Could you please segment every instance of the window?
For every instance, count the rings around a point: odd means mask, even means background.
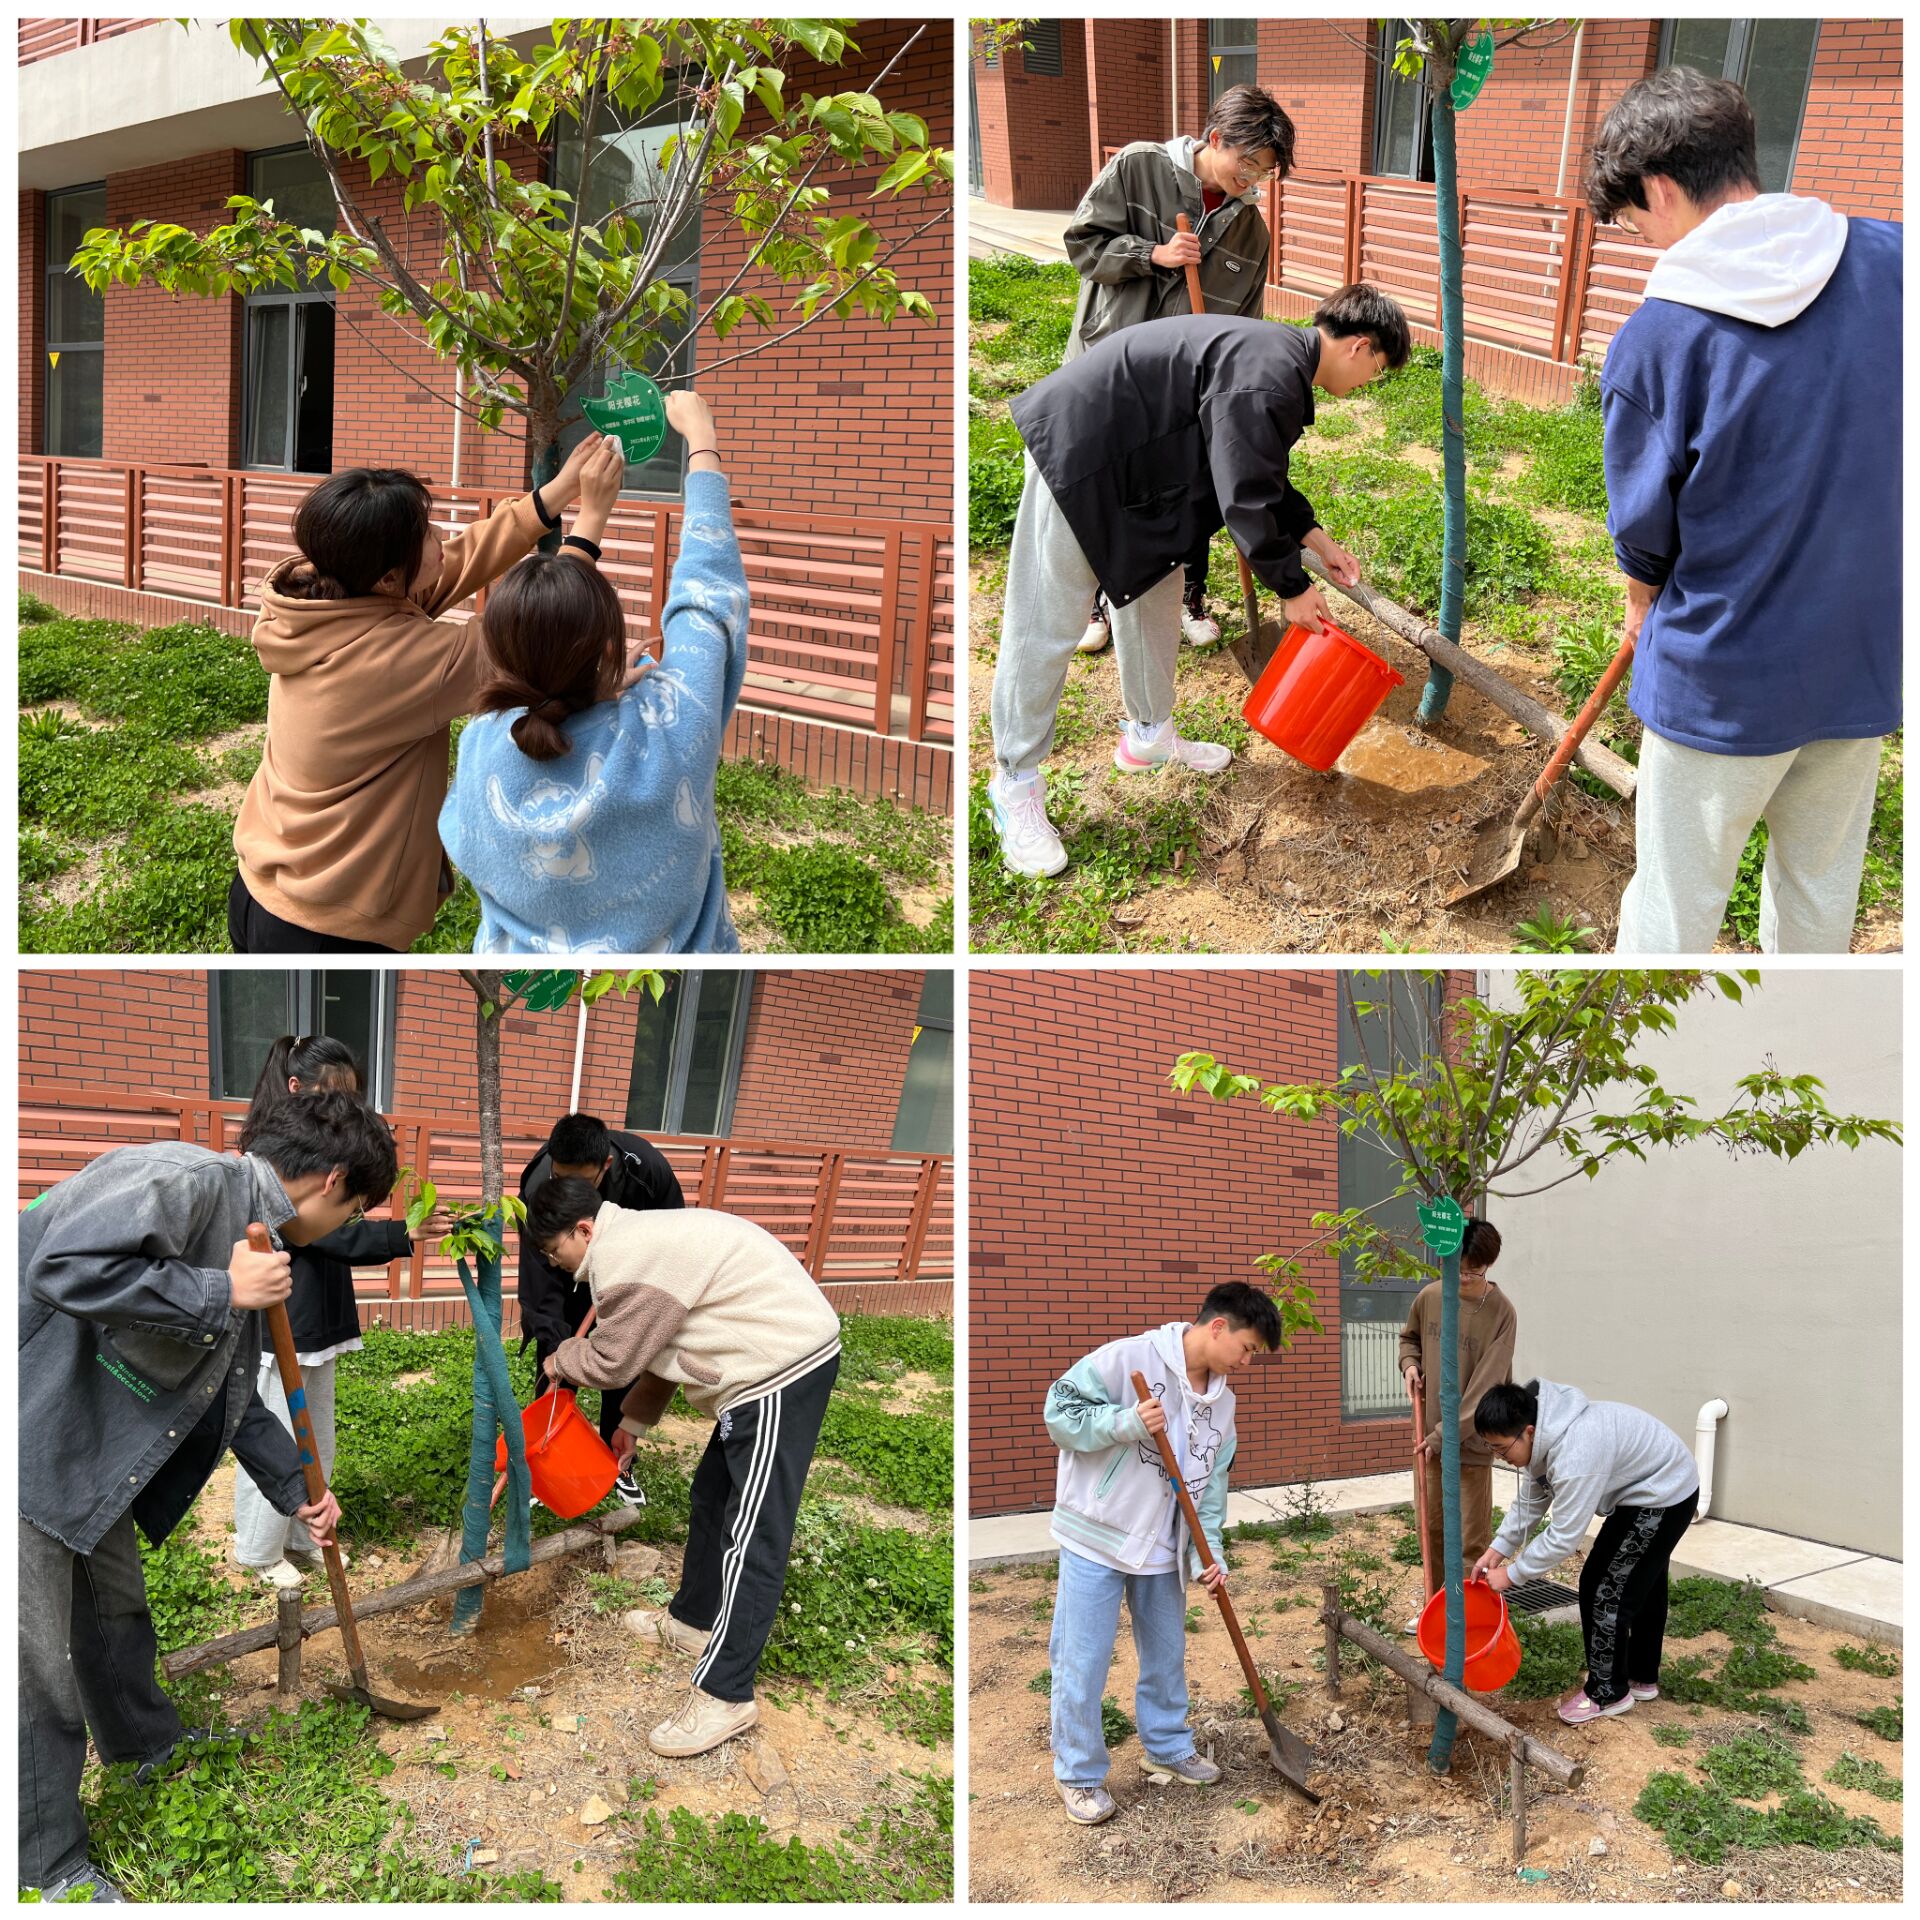
[[[1395,73],[1391,65],[1395,49],[1408,30],[1405,20],[1383,21],[1379,29],[1373,170],[1377,174],[1431,181],[1434,175],[1429,93],[1423,75],[1404,77]]]
[[[751,971],[691,971],[671,975],[659,1003],[641,995],[625,1121],[626,1126],[647,1134],[700,1134],[723,1137],[730,1132],[751,993]]]
[[[1340,1278],[1342,1413],[1348,1419],[1397,1415],[1404,1410],[1405,1397],[1397,1362],[1398,1337],[1418,1285],[1404,1281],[1360,1282],[1353,1255],[1342,1254]],[[1338,1058],[1341,1069],[1360,1064],[1364,1053],[1381,1073],[1387,1070],[1389,1029],[1386,994],[1392,995],[1392,1050],[1402,1068],[1433,1057],[1442,1007],[1442,982],[1410,971],[1396,971],[1356,989],[1356,995],[1377,1009],[1362,1015],[1357,1029],[1342,1003]],[[1358,1132],[1340,1137],[1337,1148],[1338,1207],[1371,1207],[1380,1226],[1418,1240],[1419,1226],[1412,1197],[1380,1205],[1401,1183],[1401,1159],[1376,1134]]]
[[[1817,41],[1819,21],[1768,18],[1747,20],[1707,19],[1669,20],[1662,24],[1659,66],[1689,66],[1700,72],[1733,79],[1745,88],[1756,119],[1758,160],[1763,192],[1785,192],[1790,185]]]
[[[893,1151],[945,1155],[953,1152],[954,1120],[954,976],[952,970],[928,970],[924,983],[892,1141]]]
[[[350,1046],[366,1074],[365,1090],[378,1107],[387,1108],[392,1102],[395,974],[371,969],[331,969],[306,971],[220,971],[210,982],[209,1028],[210,1090],[213,1099],[250,1099],[273,1042],[284,1035],[328,1034]]]
[[[1064,73],[1061,24],[1058,19],[1035,19],[1027,23],[1027,39],[1025,57],[1025,71],[1033,75],[1060,77]]]
[[[254,294],[245,299],[242,464],[251,467],[292,472],[331,472],[334,394],[335,320],[333,291],[324,287]],[[249,193],[281,218],[303,227],[331,233],[337,216],[331,189],[321,164],[302,146],[249,155]]]
[[[104,332],[104,302],[68,264],[89,229],[107,225],[107,190],[103,183],[47,195],[45,310],[46,394],[45,449],[50,454],[99,459],[102,449]]]
[[[593,161],[587,177],[585,217],[596,224],[604,220],[617,208],[626,208],[645,231],[652,218],[662,180],[660,157],[663,145],[683,132],[678,86],[670,80],[659,106],[634,126],[623,128],[612,108],[604,109],[593,135]],[[686,320],[636,369],[659,381],[689,378],[694,368],[694,319],[698,317],[701,216],[697,207],[673,237],[662,263],[660,277],[687,294]],[[654,458],[628,467],[624,484],[628,491],[678,495],[684,486],[685,442],[671,427]],[[560,138],[555,161],[555,184],[572,194],[578,186],[584,148],[577,131]],[[568,397],[571,403],[601,396],[625,368],[611,362],[594,370]],[[591,430],[583,417],[564,430],[559,441],[562,458]]]
[[[1257,19],[1210,19],[1209,26],[1210,82],[1209,104],[1234,85],[1257,83]]]

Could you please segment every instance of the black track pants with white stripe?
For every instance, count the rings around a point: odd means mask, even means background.
[[[734,1407],[717,1423],[690,1486],[691,1513],[680,1587],[668,1608],[673,1618],[713,1636],[692,1674],[693,1684],[722,1701],[743,1702],[752,1697],[758,1662],[778,1615],[799,1503],[839,1364],[838,1354],[774,1393]]]
[[[1668,1572],[1672,1554],[1689,1527],[1698,1501],[1698,1490],[1667,1509],[1620,1506],[1606,1519],[1587,1554],[1578,1589],[1588,1671],[1585,1692],[1597,1704],[1611,1704],[1625,1695],[1631,1684],[1652,1685],[1658,1683],[1668,1606]]]

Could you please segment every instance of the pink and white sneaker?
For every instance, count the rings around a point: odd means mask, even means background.
[[[1222,772],[1232,763],[1232,751],[1224,745],[1187,740],[1178,735],[1171,718],[1143,742],[1130,726],[1123,728],[1113,757],[1115,767],[1122,772],[1152,771],[1170,765],[1179,765],[1200,773]]]
[[[1648,1702],[1656,1700],[1660,1697],[1658,1685],[1644,1684],[1633,1683],[1629,1689],[1631,1697],[1638,1702]]]
[[[1630,1692],[1614,1702],[1603,1705],[1593,1702],[1581,1686],[1558,1702],[1558,1715],[1567,1725],[1579,1725],[1604,1717],[1613,1717],[1629,1712],[1635,1704],[1634,1695]]]

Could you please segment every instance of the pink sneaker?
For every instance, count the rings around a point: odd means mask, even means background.
[[[1636,1702],[1631,1691],[1614,1702],[1604,1705],[1593,1702],[1582,1687],[1564,1698],[1558,1705],[1558,1715],[1567,1725],[1579,1725],[1604,1717],[1618,1716],[1631,1710]]]
[[[1630,1684],[1630,1695],[1637,1702],[1648,1702],[1656,1700],[1660,1697],[1657,1684]]]

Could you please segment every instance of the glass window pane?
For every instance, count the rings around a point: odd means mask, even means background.
[[[954,1019],[955,993],[954,976],[952,969],[930,968],[924,978],[918,1010],[918,1023],[952,1026]]]
[[[1726,19],[1684,19],[1673,22],[1668,62],[1669,66],[1687,66],[1709,75],[1724,75],[1733,22]]]
[[[902,1089],[892,1144],[894,1151],[949,1155],[954,1149],[954,1034],[950,1027],[922,1026],[913,1044]]]
[[[597,225],[619,207],[648,234],[654,207],[664,182],[663,146],[683,130],[676,86],[669,79],[666,99],[638,124],[624,127],[613,109],[603,109],[593,138],[594,158],[586,182],[586,218]],[[577,128],[561,133],[555,157],[556,186],[572,195],[578,192],[583,144]],[[662,264],[668,267],[692,263],[699,250],[700,218],[697,207],[670,239]]]
[[[48,274],[46,336],[49,348],[104,341],[104,302],[102,296],[93,292],[79,274],[69,271]]]
[[[250,1098],[274,1040],[292,1030],[292,975],[277,971],[221,971],[218,975],[217,1017],[219,1021],[219,1084],[212,1090],[216,1098]]]
[[[1814,20],[1759,19],[1754,22],[1745,85],[1756,122],[1758,162],[1763,192],[1784,192],[1790,183],[1792,155],[1798,139],[1819,24]]]
[[[338,212],[324,169],[307,148],[249,156],[249,192],[256,201],[271,202],[276,218],[329,235],[336,228]]]
[[[332,427],[333,423],[335,314],[331,300],[308,300],[297,305],[298,337],[298,362],[295,405],[294,468],[301,472],[330,473],[332,466]]]
[[[678,1132],[719,1135],[722,1131],[734,1019],[738,1005],[742,975],[735,970],[722,973],[706,972],[701,975],[699,1001],[689,1046],[687,1079]]]
[[[1382,119],[1378,142],[1377,169],[1381,174],[1411,178],[1418,177],[1419,80],[1391,74],[1383,84]]]
[[[626,1126],[650,1134],[666,1131],[666,1113],[670,1082],[672,1040],[682,994],[681,975],[668,973],[664,995],[656,1005],[648,994],[635,995],[638,1007],[633,1066],[630,1078],[625,1118]]]
[[[92,348],[49,354],[47,401],[47,447],[51,453],[82,458],[100,458],[102,450],[103,349]]]
[[[249,306],[247,354],[248,379],[246,444],[248,465],[284,467],[289,464],[289,362],[293,313],[290,304]]]
[[[49,245],[48,266],[64,268],[80,245],[87,230],[107,225],[107,191],[103,185],[52,195],[48,197]]]
[[[377,1094],[376,1019],[379,1000],[377,975],[371,970],[327,970],[316,975],[315,1016],[318,1031],[344,1042],[353,1052],[361,1067],[363,1091]]]

